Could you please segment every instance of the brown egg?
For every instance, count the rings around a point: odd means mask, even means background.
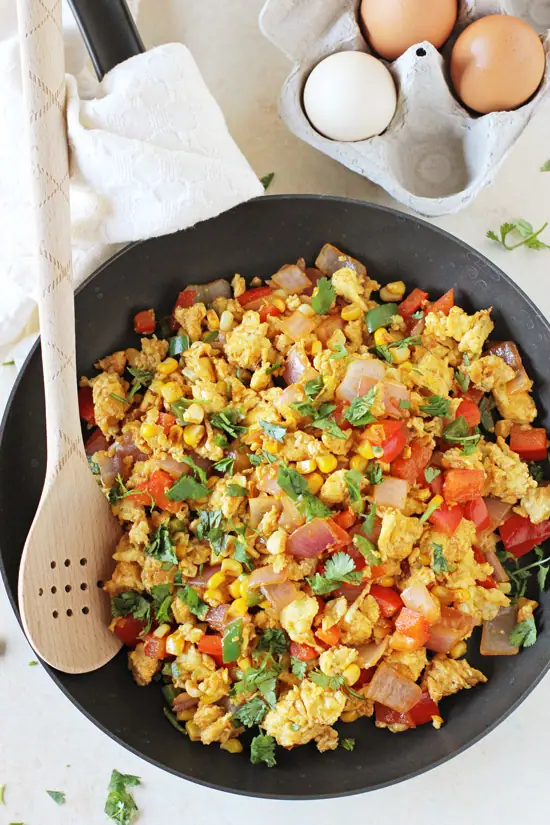
[[[450,69],[452,82],[458,96],[467,107],[483,114],[491,112],[512,110],[524,104],[536,91],[544,75],[545,67],[545,54],[541,40],[533,28],[519,18],[507,15],[490,15],[479,19],[466,28],[457,40],[452,51]]]
[[[449,37],[457,20],[457,0],[361,0],[360,17],[366,39],[378,55],[388,60],[394,60],[401,56],[409,47],[426,40],[439,49]]]

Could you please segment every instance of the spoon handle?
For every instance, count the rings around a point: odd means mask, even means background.
[[[125,0],[68,0],[84,39],[96,72],[100,79],[115,66],[134,56],[143,52],[145,48]]]
[[[69,164],[65,117],[65,80],[64,49],[61,16],[61,0],[51,0],[46,4],[30,0],[17,0],[21,49],[23,87],[26,107],[26,128],[30,153],[37,275],[37,295],[40,319],[42,357],[45,391],[48,455],[46,483],[54,477],[71,453],[82,451],[76,384],[74,300],[72,277],[69,192]]]

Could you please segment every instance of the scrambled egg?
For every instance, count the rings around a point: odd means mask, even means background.
[[[499,498],[505,502],[513,504],[537,486],[530,474],[528,467],[519,457],[516,453],[512,451],[501,437],[497,437],[497,444],[487,442],[481,445],[481,450],[484,456],[483,463],[486,475],[486,481],[484,495],[489,495]]]
[[[443,697],[451,695],[462,689],[468,689],[480,683],[485,683],[487,679],[484,674],[469,665],[465,659],[455,660],[449,658],[444,654],[436,654],[426,667],[422,681],[422,687],[426,689],[434,702],[438,703]]]
[[[339,718],[346,703],[346,698],[343,692],[339,690],[334,691],[326,689],[306,678],[302,683],[286,692],[278,702],[275,709],[269,711],[263,722],[263,726],[268,734],[274,737],[279,744],[289,748],[308,743],[312,740],[330,745],[319,750],[334,749],[338,743],[337,734],[331,735],[329,729]]]
[[[515,377],[515,372],[503,359],[496,355],[491,354],[486,356],[481,357],[466,367],[464,371],[468,374],[473,384],[485,392],[491,391],[497,386],[504,385],[510,381]]]
[[[550,486],[546,485],[535,488],[531,488],[521,499],[521,507],[533,524],[538,524],[550,517]]]
[[[311,628],[313,620],[319,610],[319,606],[316,599],[303,594],[301,598],[295,600],[282,609],[280,616],[281,625],[287,632],[292,641],[299,643],[306,644],[315,647],[316,643]]]
[[[467,352],[477,356],[481,353],[483,345],[495,326],[490,318],[490,310],[483,310],[470,316],[459,307],[453,306],[447,316],[440,312],[427,314],[425,320],[426,326],[425,331],[427,335],[433,335],[444,344],[447,338],[451,338],[458,342],[460,352]]]
[[[382,528],[378,542],[378,546],[383,560],[394,560],[401,561],[408,557],[412,551],[414,544],[422,537],[423,527],[417,518],[404,516],[397,510],[388,507],[384,513],[382,520]]]
[[[519,391],[513,394],[509,393],[505,385],[494,385],[493,394],[497,408],[503,418],[519,424],[529,424],[537,417],[537,411],[535,403],[530,394],[526,391]]]

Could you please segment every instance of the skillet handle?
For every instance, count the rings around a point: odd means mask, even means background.
[[[124,61],[145,51],[145,48],[125,0],[68,0],[87,47],[96,72],[100,80],[110,70]]]

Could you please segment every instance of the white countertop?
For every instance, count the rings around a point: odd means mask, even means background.
[[[138,759],[107,738],[73,707],[41,669],[27,665],[35,657],[21,633],[0,585],[0,785],[6,784],[5,807],[0,807],[0,824],[49,825],[106,825],[103,805],[112,768],[142,776],[143,786],[135,791],[143,825],[184,821],[218,825],[276,825],[281,817],[290,825],[339,821],[405,822],[409,825],[463,825],[467,820],[504,825],[525,821],[537,825],[548,822],[546,777],[550,756],[550,680],[548,676],[512,716],[475,746],[438,769],[394,787],[362,796],[316,803],[283,803],[248,799],[215,792],[178,779]],[[273,171],[276,176],[270,192],[329,193],[395,205],[384,192],[292,137],[277,117],[277,97],[290,65],[260,34],[256,22],[263,0],[161,0],[144,0],[139,24],[148,46],[179,39],[191,47],[206,80],[224,110],[232,133],[260,176]],[[550,251],[535,252],[521,249],[509,254],[485,239],[486,231],[511,218],[524,217],[538,227],[550,218],[550,174],[541,174],[538,167],[550,157],[550,109],[547,105],[530,125],[497,176],[496,182],[462,213],[437,220],[438,225],[467,241],[497,263],[550,315]],[[0,411],[5,403],[14,370],[0,367]],[[67,803],[59,808],[45,793],[46,788],[67,793]],[[550,243],[550,228],[544,238]]]

